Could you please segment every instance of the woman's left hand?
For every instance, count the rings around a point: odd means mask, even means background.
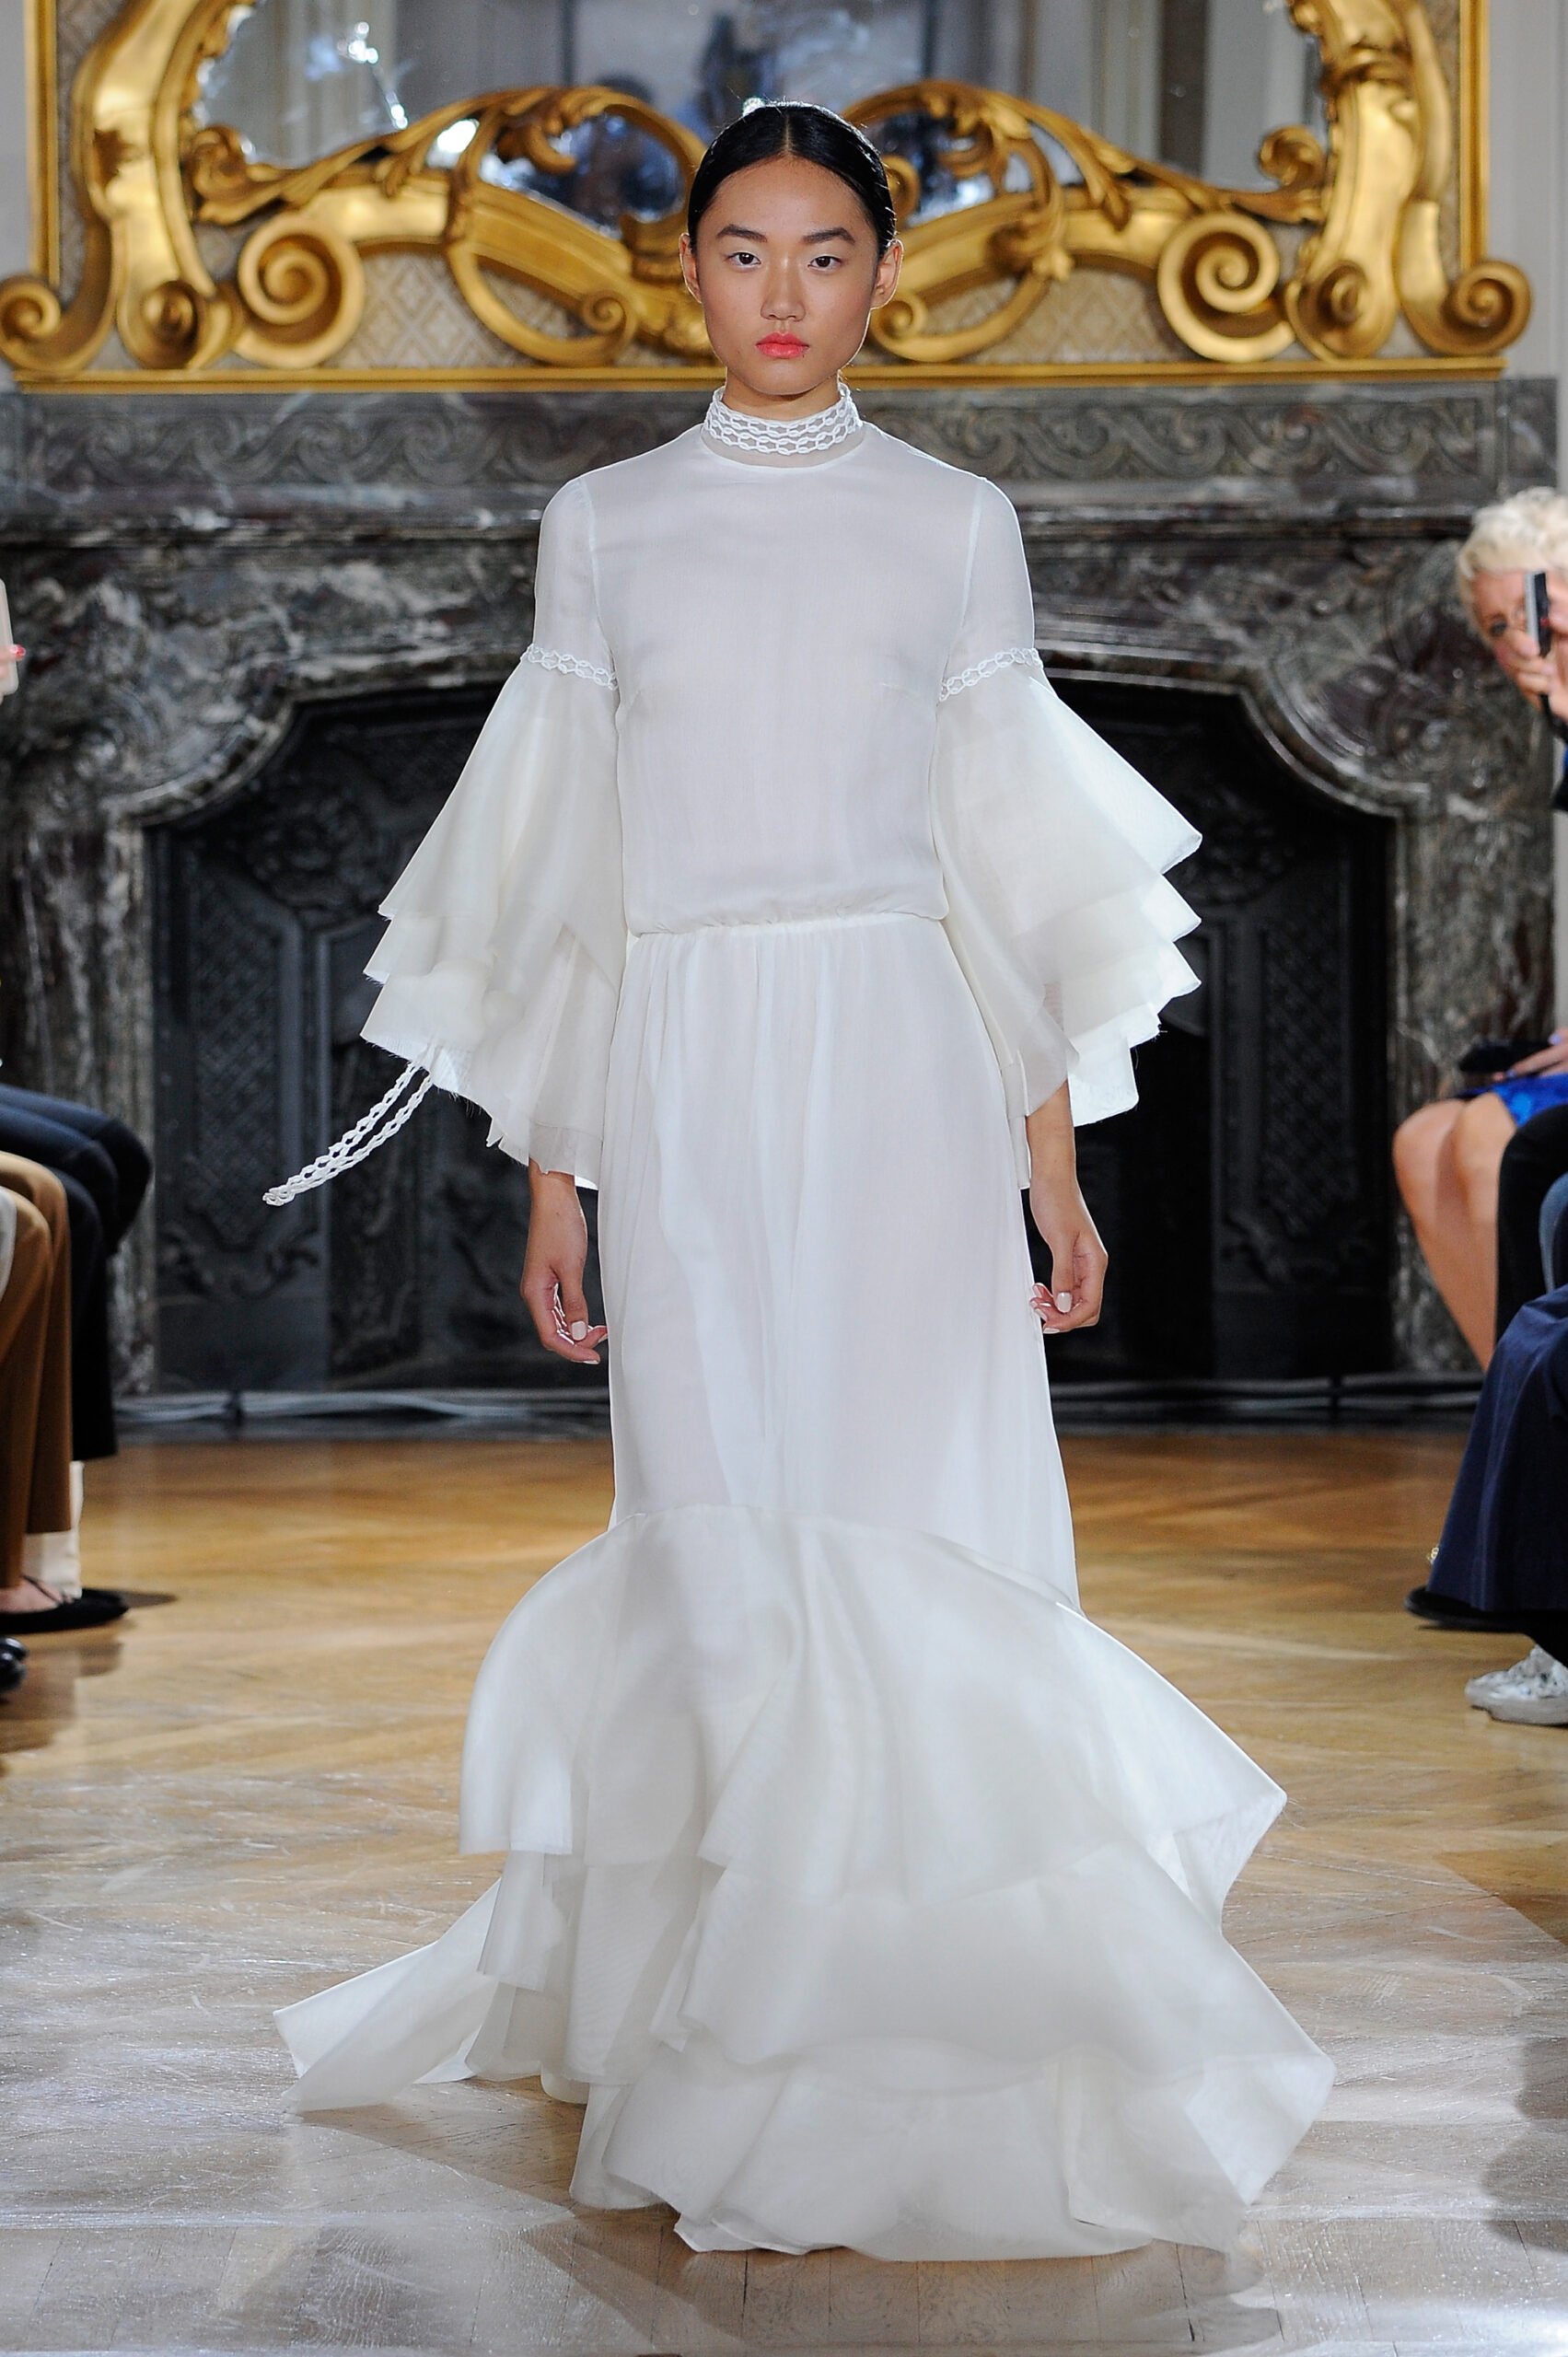
[[[1561,1028],[1552,1033],[1550,1045],[1529,1056],[1525,1057],[1508,1068],[1508,1077],[1526,1076],[1555,1073],[1568,1073],[1568,1028]]]
[[[1048,1333],[1065,1333],[1098,1322],[1109,1256],[1076,1184],[1050,1186],[1038,1178],[1029,1190],[1029,1206],[1034,1224],[1051,1254],[1052,1276],[1051,1287],[1036,1284],[1029,1301]]]

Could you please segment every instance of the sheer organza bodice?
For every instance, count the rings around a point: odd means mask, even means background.
[[[585,489],[600,613],[612,652],[620,696],[620,772],[627,920],[633,932],[873,908],[941,917],[947,908],[930,820],[928,789],[941,685],[958,626],[975,504],[973,479],[937,470],[923,500],[912,498],[911,472],[927,463],[870,428],[865,440],[787,467],[754,468],[694,430],[645,464],[604,470]]]
[[[995,485],[917,452],[857,418],[845,439],[789,452],[736,447],[696,426],[656,449],[575,479],[552,499],[541,526],[534,634],[447,805],[382,905],[389,925],[368,970],[384,985],[364,1033],[491,1112],[494,1142],[598,1184],[611,1040],[629,943],[640,936],[836,915],[900,912],[942,922],[1003,1074],[1018,1184],[1028,1180],[1025,1117],[1068,1077],[1077,1120],[1101,1119],[1135,1102],[1130,1050],[1156,1031],[1159,1006],[1197,981],[1174,945],[1196,920],[1164,875],[1198,840],[1182,818],[1054,693],[1035,650],[1032,595],[1016,514]]]

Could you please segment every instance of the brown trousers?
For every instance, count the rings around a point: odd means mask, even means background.
[[[21,1577],[25,1536],[70,1528],[71,1388],[70,1245],[64,1190],[53,1173],[21,1157],[0,1152],[0,1186],[17,1199],[17,1228],[10,1276],[0,1299],[0,1586],[14,1586]]]

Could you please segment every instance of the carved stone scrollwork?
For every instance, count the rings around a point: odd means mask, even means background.
[[[662,147],[684,187],[702,149],[692,132],[610,87],[530,87],[480,94],[296,168],[252,157],[234,129],[196,120],[200,68],[223,50],[253,0],[127,0],[80,70],[73,97],[75,182],[87,232],[83,276],[72,299],[36,275],[0,284],[0,354],[25,381],[59,381],[94,367],[113,329],[135,369],[183,383],[211,372],[326,371],[342,365],[366,311],[367,258],[395,248],[442,255],[468,310],[515,359],[470,375],[515,381],[518,363],[580,379],[641,367],[711,369],[701,316],[682,284],[676,254],[682,208],[605,229],[496,169],[521,163],[548,181],[577,168],[571,134],[610,116]],[[1185,365],[1260,371],[1289,356],[1337,371],[1375,363],[1402,319],[1437,361],[1486,361],[1519,335],[1529,314],[1528,284],[1512,264],[1462,250],[1451,273],[1443,257],[1439,212],[1454,180],[1453,105],[1423,0],[1288,0],[1295,23],[1319,44],[1329,148],[1300,124],[1270,131],[1259,152],[1269,186],[1228,189],[1132,153],[1049,109],[970,84],[928,78],[864,99],[849,112],[885,144],[907,254],[898,296],[874,317],[863,377],[1005,366],[1016,380],[1067,372],[1072,365],[1008,358],[1009,343],[1074,272],[1114,271],[1146,281]],[[910,118],[923,122],[947,173],[979,187],[972,200],[947,211],[922,210],[920,175],[898,146]],[[246,231],[227,274],[208,266],[199,231]],[[437,141],[459,122],[473,134],[447,162],[432,161]],[[1077,178],[1059,176],[1051,153],[1068,156]]]

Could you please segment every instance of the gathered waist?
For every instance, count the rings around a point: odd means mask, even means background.
[[[713,934],[768,934],[812,930],[819,928],[893,923],[941,923],[941,917],[928,911],[902,910],[851,910],[814,911],[771,918],[696,920],[685,924],[651,926],[639,930],[628,929],[630,943],[669,937],[685,938]]]

